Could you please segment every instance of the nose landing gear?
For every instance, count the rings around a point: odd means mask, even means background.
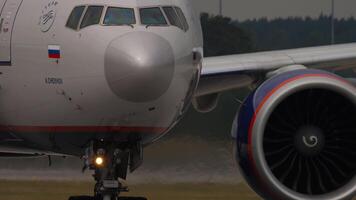
[[[93,176],[96,182],[94,190],[94,197],[86,196],[73,196],[68,199],[70,200],[148,200],[143,197],[119,197],[122,192],[129,192],[128,188],[122,185],[119,179],[126,179],[128,169],[132,172],[140,166],[142,162],[142,146],[140,142],[125,144],[119,144],[100,141],[101,142],[92,142],[90,146],[86,151],[86,154],[84,158],[85,164],[83,171],[87,169],[93,170],[94,174]]]

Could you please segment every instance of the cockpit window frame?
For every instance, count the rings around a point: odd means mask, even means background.
[[[82,5],[78,5],[74,6],[67,19],[65,26],[66,28],[71,30],[74,31],[78,31],[80,30],[80,26],[84,17],[85,14],[87,10],[89,5],[87,4],[80,4]],[[67,22],[68,22],[74,9],[78,7],[84,7],[84,9],[82,13],[76,28],[74,29],[70,27],[67,26]]]
[[[142,8],[146,8],[159,7],[165,18],[167,23],[167,26],[172,26],[176,27],[184,32],[188,32],[190,28],[190,25],[187,19],[186,13],[184,12],[182,8],[176,5],[168,4],[162,4],[160,5],[152,6],[138,7],[138,16],[140,20],[140,25],[146,26],[144,25],[146,24],[142,24],[139,10]],[[177,26],[172,24],[169,19],[164,9],[165,7],[169,7],[173,8],[174,11],[178,17],[178,21],[179,20],[182,27]],[[181,12],[182,16],[178,13],[177,9],[179,9]],[[184,17],[183,19],[181,18]]]
[[[166,17],[167,18],[170,25],[178,28],[182,30],[183,30],[183,25],[179,16],[178,15],[178,14],[175,9],[174,6],[170,5],[168,6],[163,6],[161,7]],[[167,8],[172,9],[173,13],[174,12],[176,19],[178,22],[178,24],[174,24],[172,23],[170,17],[166,14],[168,14],[168,11],[166,10]]]
[[[170,26],[170,23],[165,14],[161,5],[152,5],[148,6],[140,7],[137,8],[137,12],[139,17],[139,21],[140,25],[144,26],[148,27],[146,26],[155,27],[166,27]],[[159,8],[160,11],[166,23],[167,24],[151,24],[153,25],[143,24],[142,22],[141,9],[148,9],[151,8]]]
[[[102,22],[104,13],[106,13],[107,6],[106,5],[94,4],[90,4],[86,5],[85,13],[84,11],[78,27],[78,30],[82,30],[88,27],[98,25],[102,25]],[[87,25],[89,26],[82,27],[82,25],[85,15],[86,15],[89,8],[90,7],[103,7],[101,11],[101,16],[100,14],[99,22],[95,24]]]
[[[93,24],[95,25],[108,26],[121,26],[119,25],[108,25],[104,24],[104,19],[108,8],[111,7],[120,8],[124,8],[133,9],[134,13],[135,20],[135,24],[132,24],[132,26],[136,25],[138,24],[137,19],[139,17],[137,14],[138,12],[137,7],[125,7],[112,5],[102,4],[79,4],[75,6],[74,6],[67,19],[65,26],[68,29],[78,32],[88,27],[92,26],[92,25],[81,28],[81,25],[83,21],[84,17],[87,12],[88,8],[91,6],[102,6],[103,8],[100,19],[98,24]],[[81,16],[77,26],[76,29],[66,26],[68,19],[69,21],[70,16],[74,9],[78,7],[84,7],[84,9]]]
[[[177,6],[173,6],[173,8],[178,16],[178,17],[180,20],[183,27],[183,29],[186,33],[188,31],[190,27],[189,24],[189,23],[185,14],[183,10],[181,10],[183,9]],[[178,12],[179,11],[181,12]]]
[[[137,15],[136,17],[137,10],[134,8],[130,7],[126,7],[118,6],[117,6],[110,5],[106,6],[102,17],[101,24],[104,26],[122,26],[129,25],[133,26],[137,24]],[[127,9],[131,9],[133,11],[134,23],[130,24],[105,24],[105,18],[107,14],[108,10],[109,9],[111,8]]]
[[[68,17],[66,22],[65,27],[71,30],[77,31],[79,26],[80,25],[85,12],[86,12],[87,8],[87,5],[78,5],[74,7],[73,8],[70,13]],[[76,25],[76,27],[72,27],[68,25],[68,24],[72,17],[72,15],[75,10],[75,9],[80,8],[82,7],[83,9],[80,16],[78,21]]]
[[[131,24],[132,28],[136,25],[146,26],[146,28],[150,26],[151,27],[166,27],[173,26],[178,28],[186,32],[189,30],[189,23],[183,10],[179,7],[175,5],[152,5],[140,7],[128,7],[116,5],[100,4],[79,4],[75,6],[74,6],[72,10],[67,18],[65,25],[66,28],[70,30],[78,32],[88,27],[96,25],[106,26],[110,27],[117,26],[124,26],[125,24],[121,25],[117,25],[113,24],[114,25],[106,24],[104,23],[105,17],[109,8],[117,8],[132,9],[134,12],[134,17],[135,23]],[[146,8],[158,8],[160,11],[166,23],[164,24],[154,24],[150,25],[142,23],[141,10]],[[87,13],[89,7],[91,7],[92,6],[98,6],[103,7],[100,18],[99,23],[83,27],[81,27],[85,16]],[[68,22],[73,11],[73,10],[78,7],[84,7],[84,9],[82,13],[76,29],[67,26],[67,22]],[[164,7],[172,7],[178,17],[181,25],[182,23],[183,28],[172,24],[169,19],[164,9]],[[180,9],[185,19],[182,19],[180,15],[177,11],[177,9]],[[187,27],[184,26],[185,22],[186,22]],[[182,20],[186,20],[185,21],[184,23]]]

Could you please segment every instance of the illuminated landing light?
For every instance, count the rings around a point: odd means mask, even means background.
[[[103,158],[99,156],[99,158],[98,156],[95,160],[95,164],[100,167],[101,166],[105,165],[104,164],[104,159]]]

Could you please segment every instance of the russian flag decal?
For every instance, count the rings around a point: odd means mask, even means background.
[[[52,59],[57,59],[61,58],[60,47],[59,45],[48,45],[48,57]]]

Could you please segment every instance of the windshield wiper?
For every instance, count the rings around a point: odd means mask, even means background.
[[[135,25],[131,24],[126,23],[128,24],[124,24],[122,25],[131,26],[129,27],[134,28],[134,26]]]
[[[147,24],[146,27],[146,29],[150,27],[150,26],[154,26],[154,24]]]

